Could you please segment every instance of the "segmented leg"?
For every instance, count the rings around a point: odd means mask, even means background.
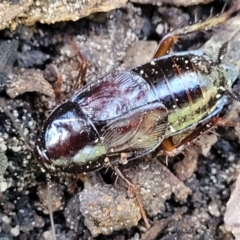
[[[183,150],[191,143],[195,141],[202,135],[210,131],[214,128],[218,126],[229,126],[233,127],[236,126],[236,123],[225,120],[216,116],[216,117],[211,118],[209,122],[203,123],[195,128],[187,131],[178,135],[179,136],[181,137],[178,143],[176,139],[174,139],[175,136],[170,137],[164,140],[155,152],[154,155],[155,156],[159,155],[174,156],[178,154]]]
[[[72,38],[71,40],[71,42],[73,49],[74,47],[75,52],[77,52],[77,58],[79,62],[79,71],[78,76],[75,81],[73,85],[75,90],[76,89],[77,89],[83,85],[84,83],[87,71],[88,65],[86,58],[82,55],[80,51],[75,42]]]
[[[55,95],[56,102],[58,102],[59,103],[61,99],[61,91],[62,81],[62,77],[58,70],[56,66],[52,64],[51,64],[47,66],[47,67],[44,71],[44,78],[49,81],[52,85]],[[79,71],[78,76],[74,81],[72,85],[72,92],[73,92],[81,86],[83,85],[85,78],[88,66],[87,61],[81,53],[78,48],[76,44],[73,40],[74,39],[70,39],[72,46],[77,53],[77,58],[80,64],[79,65]]]
[[[213,17],[203,22],[201,22],[181,28],[175,30],[169,33],[165,36],[163,38],[160,42],[156,51],[154,55],[153,59],[158,58],[167,54],[170,50],[174,43],[176,43],[178,39],[182,36],[199,31],[211,29],[211,28],[215,27],[220,24],[224,23],[234,12],[239,10],[240,8],[240,1],[236,1],[234,5],[225,13],[215,17]]]
[[[135,195],[140,209],[141,215],[145,223],[147,229],[149,229],[151,226],[148,221],[145,210],[144,209],[142,201],[140,195],[139,197],[139,193],[135,185],[127,179],[117,166],[114,166],[113,168],[120,178],[122,178],[128,185],[129,186],[130,186],[134,194]]]
[[[55,94],[55,98],[56,102],[60,102],[61,96],[61,95],[62,77],[57,68],[54,64],[51,64],[47,66],[43,73],[44,78],[51,84]]]
[[[62,78],[61,74],[57,71],[57,80],[54,84],[53,87],[55,95],[56,102],[60,102],[61,98],[61,90],[62,82]]]

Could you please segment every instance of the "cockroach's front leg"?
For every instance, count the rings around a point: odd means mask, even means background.
[[[75,42],[72,38],[71,41],[71,42],[73,49],[74,47],[75,52],[77,52],[77,58],[79,62],[79,71],[78,76],[75,81],[73,85],[74,89],[78,89],[79,88],[84,84],[87,71],[88,65],[86,58],[84,57],[78,48]]]
[[[176,43],[178,39],[182,36],[193,33],[199,31],[208,30],[218,25],[223,23],[230,17],[232,13],[240,9],[240,5],[239,1],[235,1],[237,2],[225,13],[221,15],[208,19],[208,20],[184,27],[173,31],[164,36],[162,40],[161,40],[155,53],[152,59],[159,58],[169,53],[170,50],[174,43]]]
[[[47,66],[43,73],[44,78],[51,84],[55,94],[55,98],[56,102],[60,102],[61,96],[61,95],[62,77],[57,68],[54,64],[51,64]]]
[[[51,83],[52,86],[55,94],[55,98],[58,103],[61,101],[61,95],[62,77],[58,70],[56,66],[52,64],[51,64],[47,66],[47,67],[44,71],[44,78]],[[82,86],[85,80],[87,69],[88,66],[87,61],[83,55],[82,55],[73,39],[70,39],[70,42],[74,50],[77,54],[77,58],[80,64],[79,65],[79,70],[78,77],[73,81],[72,88],[73,89],[72,92],[73,92],[81,86]]]

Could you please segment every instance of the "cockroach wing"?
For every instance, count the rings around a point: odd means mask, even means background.
[[[154,102],[144,106],[134,109],[130,112],[126,113],[121,116],[114,119],[108,122],[106,126],[102,129],[100,134],[103,138],[103,143],[107,150],[108,154],[115,153],[124,153],[137,151],[139,154],[137,155],[144,155],[152,151],[161,143],[164,138],[168,123],[167,118],[168,114],[167,110],[164,105],[159,102]]]
[[[110,121],[119,117],[128,112],[130,112],[134,109],[140,108],[141,106],[149,104],[159,99],[148,82],[141,76],[133,72],[128,71],[126,72],[116,72],[112,73],[93,83],[87,85],[78,93],[72,98],[72,102],[76,102],[80,107],[83,112],[89,117],[96,126],[99,122],[105,124],[106,121]]]

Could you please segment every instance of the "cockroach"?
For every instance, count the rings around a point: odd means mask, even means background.
[[[199,51],[190,51],[172,54],[167,54],[173,42],[182,35],[208,28],[225,21],[236,8],[232,8],[224,15],[181,29],[174,31],[166,36],[160,43],[157,51],[152,61],[126,71],[112,73],[79,89],[71,99],[59,105],[48,117],[37,141],[35,151],[37,158],[44,168],[50,171],[60,171],[72,173],[81,173],[94,171],[113,163],[126,160],[132,160],[143,156],[158,149],[166,154],[174,155],[178,151],[178,147],[184,147],[187,138],[188,143],[195,139],[195,133],[201,129],[206,122],[210,124],[219,114],[226,102],[226,93],[230,94],[234,99],[239,100],[239,95],[231,89],[233,84],[237,78],[237,73],[233,67],[222,64],[222,60],[226,53],[228,43],[224,43],[220,49],[217,61]],[[170,138],[174,141],[173,146],[168,146]],[[193,129],[193,137],[189,136]]]
[[[46,121],[36,142],[35,153],[37,159],[44,169],[50,172],[84,173],[94,171],[105,167],[112,166],[145,156],[149,153],[171,155],[176,155],[202,134],[218,124],[219,114],[226,103],[227,93],[235,100],[240,101],[240,95],[232,90],[232,86],[236,80],[238,75],[235,69],[222,63],[227,50],[228,42],[224,43],[220,49],[216,60],[199,51],[191,51],[169,54],[169,50],[177,39],[184,35],[211,28],[224,22],[239,8],[237,3],[224,14],[187,27],[178,29],[168,34],[162,39],[152,60],[140,66],[124,71],[112,73],[94,82],[89,83],[79,89],[69,100],[62,103],[52,112]],[[59,98],[59,87],[55,89],[57,98]],[[82,68],[81,74],[85,75],[86,69]],[[122,178],[121,172],[116,169]]]

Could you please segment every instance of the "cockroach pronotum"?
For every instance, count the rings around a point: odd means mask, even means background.
[[[235,100],[240,101],[240,95],[232,90],[232,85],[236,80],[238,74],[235,69],[222,63],[227,50],[228,42],[224,43],[220,49],[216,60],[199,51],[189,51],[171,54],[167,54],[175,41],[183,35],[211,28],[226,21],[238,8],[237,2],[233,7],[224,14],[187,27],[178,29],[168,34],[162,39],[152,60],[140,66],[121,72],[114,72],[94,82],[89,83],[77,90],[71,98],[58,106],[50,115],[46,121],[37,140],[35,150],[36,158],[46,171],[52,172],[83,173],[97,170],[104,167],[113,166],[144,156],[149,153],[171,155],[176,155],[200,135],[218,124],[218,116],[226,103],[226,92]],[[59,87],[55,89],[57,97],[59,94]],[[122,178],[125,177],[115,168]]]

